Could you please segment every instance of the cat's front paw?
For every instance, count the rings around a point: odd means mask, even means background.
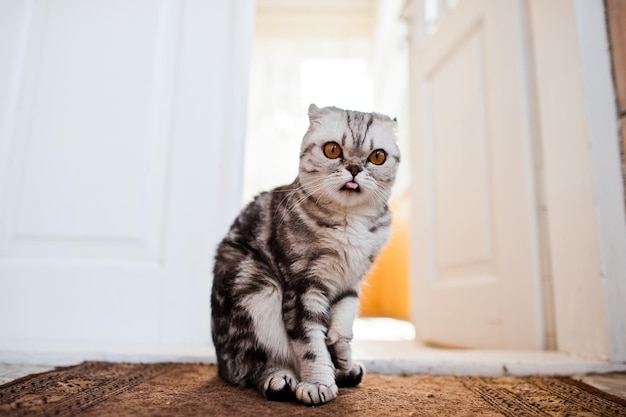
[[[307,405],[320,405],[334,400],[337,396],[338,392],[338,388],[336,384],[328,385],[306,382],[300,382],[296,388],[296,398]]]

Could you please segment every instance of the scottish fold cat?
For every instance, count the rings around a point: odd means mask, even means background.
[[[219,374],[226,381],[239,387],[254,386],[269,400],[287,401],[296,399],[308,405],[323,404],[336,398],[339,388],[359,385],[365,373],[365,367],[351,358],[352,325],[358,308],[359,284],[390,235],[391,218],[387,203],[400,161],[400,153],[396,143],[396,121],[382,114],[357,112],[331,107],[319,108],[312,104],[308,112],[310,124],[302,141],[298,174],[294,182],[261,194],[243,209],[218,247],[215,259],[212,295],[212,335],[217,354]],[[271,148],[266,156],[268,163],[281,163],[273,160]]]

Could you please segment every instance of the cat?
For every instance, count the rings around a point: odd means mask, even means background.
[[[212,336],[216,350],[219,376],[230,384],[241,387],[254,386],[269,400],[284,401],[298,400],[311,406],[329,402],[337,397],[338,387],[351,387],[360,384],[366,368],[351,358],[352,327],[358,308],[359,283],[390,236],[391,218],[387,204],[400,160],[400,152],[396,143],[396,119],[377,113],[365,113],[330,107],[319,108],[311,103],[308,112],[310,124],[302,140],[298,175],[293,183],[260,194],[240,213],[216,251],[211,299],[212,313]],[[270,149],[265,157],[269,163],[277,163]]]

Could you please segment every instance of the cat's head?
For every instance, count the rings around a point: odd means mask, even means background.
[[[299,175],[300,183],[311,196],[321,202],[348,207],[367,205],[377,206],[387,202],[393,185],[400,160],[400,154],[396,141],[396,121],[384,115],[376,113],[366,113],[344,110],[334,107],[319,108],[311,103],[308,113],[310,124],[302,142],[300,158]]]

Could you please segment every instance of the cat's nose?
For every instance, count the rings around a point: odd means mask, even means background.
[[[362,171],[362,168],[358,165],[350,165],[345,168],[353,175],[351,176],[356,177],[357,174]]]

